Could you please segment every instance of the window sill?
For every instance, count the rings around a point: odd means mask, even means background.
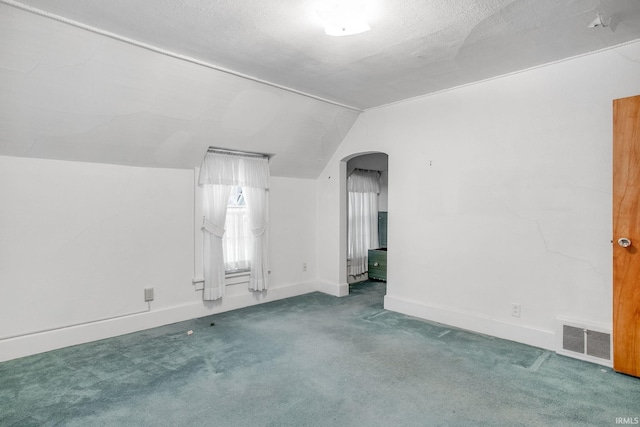
[[[236,271],[234,272],[230,272],[225,274],[225,286],[241,285],[245,286],[249,283],[250,277],[250,271]]]
[[[245,284],[249,282],[250,270],[240,270],[238,271],[233,271],[225,272],[225,286],[231,286],[241,284]],[[192,279],[196,291],[201,291],[204,287],[204,278],[202,277]]]
[[[235,270],[233,271],[226,271],[225,274],[225,278],[232,278],[245,276],[249,276],[250,274],[250,270]]]

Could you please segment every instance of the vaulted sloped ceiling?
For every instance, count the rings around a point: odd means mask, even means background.
[[[198,164],[209,145],[274,154],[272,165],[273,175],[312,178],[318,175],[362,110],[585,54],[640,38],[640,0],[354,0],[366,5],[372,31],[351,37],[325,37],[315,11],[328,0],[276,0],[265,2],[242,0],[0,0],[0,155],[22,156],[159,167],[190,168]],[[604,25],[588,28],[600,13]]]
[[[199,165],[208,147],[213,146],[272,154],[271,175],[307,178],[317,177],[358,116],[358,112],[147,50],[5,5],[0,6],[0,155],[155,167],[190,168]]]

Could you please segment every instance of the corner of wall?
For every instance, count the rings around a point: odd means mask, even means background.
[[[316,290],[323,293],[338,297],[341,297],[349,295],[349,285],[345,283],[345,284],[332,283],[324,281],[318,281],[316,284]]]

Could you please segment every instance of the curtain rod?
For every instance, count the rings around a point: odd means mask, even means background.
[[[376,170],[371,170],[359,168],[354,168],[349,174],[348,172],[347,178],[351,177],[355,171],[370,172],[377,172],[380,178],[382,174],[382,171]]]
[[[354,171],[358,171],[369,172],[376,172],[381,174],[383,172],[379,170],[374,170],[358,168],[354,168]]]
[[[209,147],[206,153],[214,153],[230,155],[250,157],[260,158],[264,158],[269,159],[272,155],[262,153],[250,152],[238,150],[232,150],[221,148],[213,147]]]

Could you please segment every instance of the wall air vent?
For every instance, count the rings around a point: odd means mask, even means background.
[[[566,318],[558,318],[558,326],[557,335],[556,352],[563,355],[612,367],[612,350],[611,330],[602,325],[596,325]]]

